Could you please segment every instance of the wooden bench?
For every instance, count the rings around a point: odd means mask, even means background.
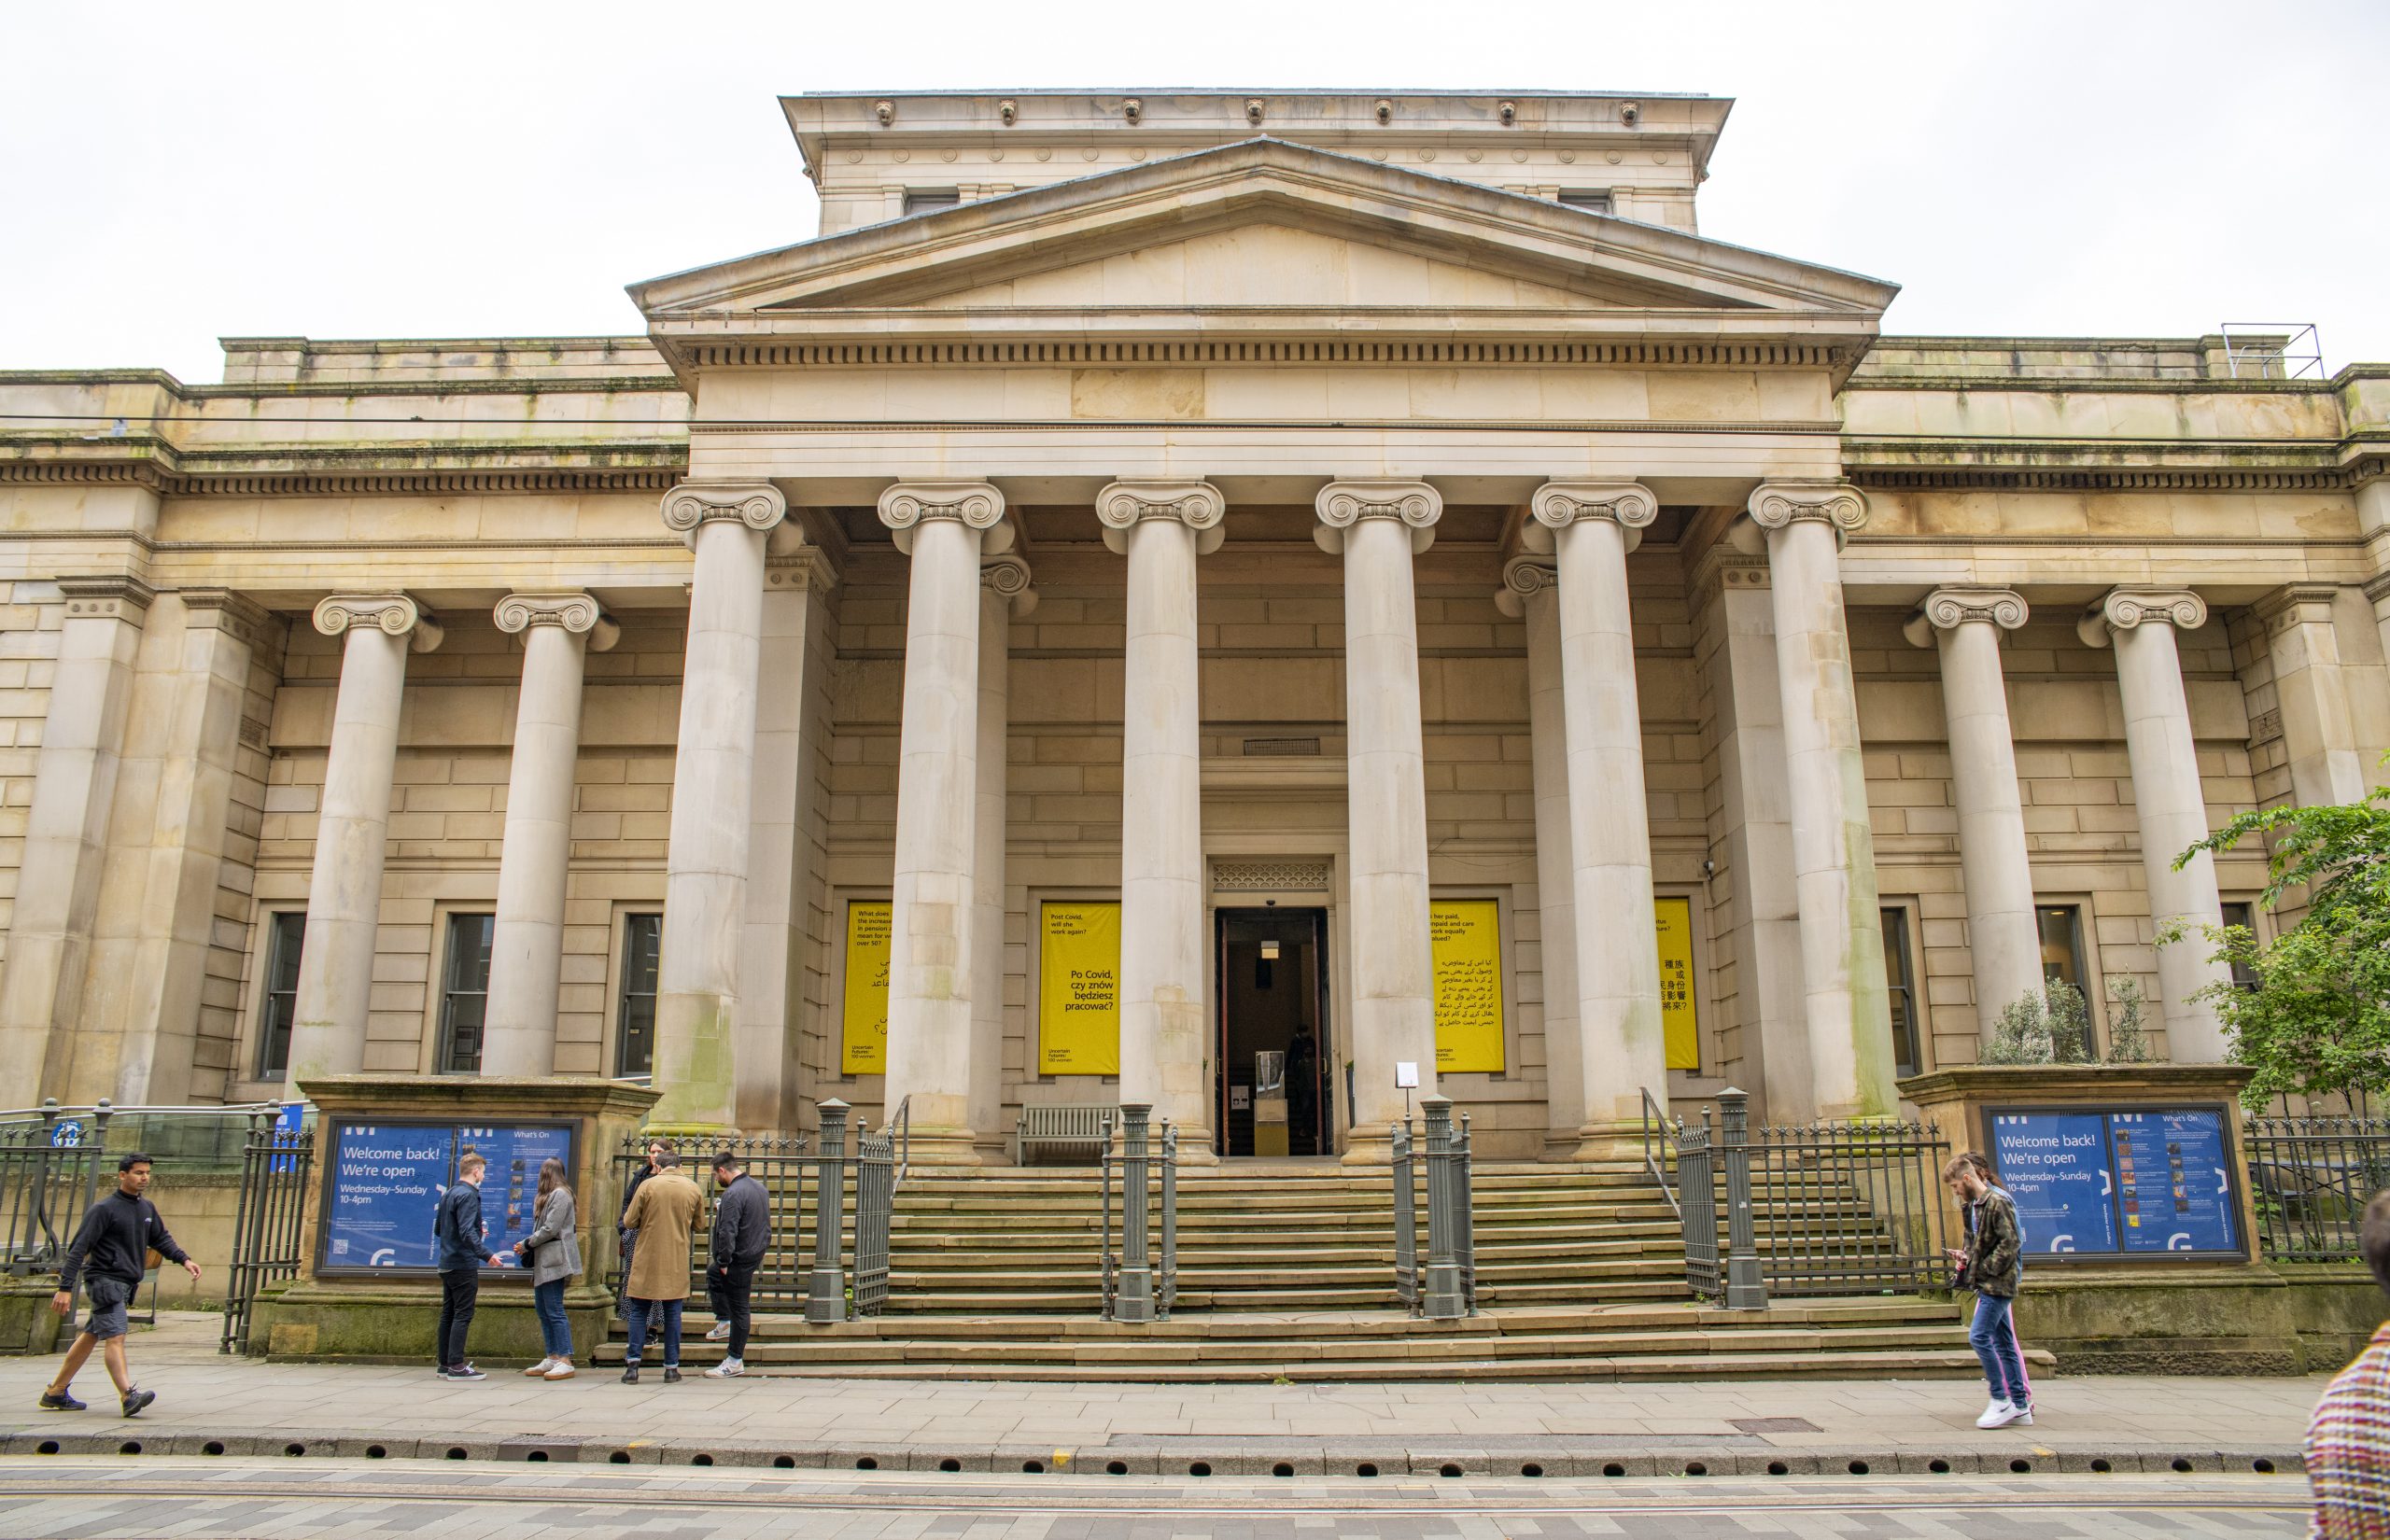
[[[1027,1166],[1029,1150],[1039,1147],[1061,1146],[1088,1149],[1101,1158],[1107,1143],[1106,1120],[1118,1121],[1118,1108],[1106,1106],[1049,1104],[1024,1106],[1018,1120],[1012,1152],[1015,1166]]]

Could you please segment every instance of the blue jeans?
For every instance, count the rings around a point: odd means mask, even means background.
[[[2012,1319],[2013,1299],[1977,1295],[1969,1339],[1982,1365],[1991,1395],[2018,1406],[2030,1406],[2031,1392]]]
[[[569,1279],[560,1278],[534,1286],[534,1302],[543,1338],[543,1350],[548,1356],[569,1360],[572,1355],[572,1337],[563,1302],[564,1293]]]
[[[655,1311],[661,1318],[665,1365],[668,1367],[679,1367],[682,1339],[682,1299],[652,1301],[632,1297],[627,1300],[628,1342],[625,1361],[626,1367],[638,1367],[645,1345],[650,1313]]]

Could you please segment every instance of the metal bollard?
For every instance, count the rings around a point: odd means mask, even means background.
[[[1766,1309],[1769,1298],[1756,1254],[1748,1135],[1748,1094],[1731,1087],[1719,1095],[1728,1200],[1728,1245],[1724,1279],[1724,1304],[1731,1309]]]
[[[842,1256],[846,1129],[851,1108],[841,1099],[832,1099],[819,1103],[822,1145],[817,1166],[814,1260],[805,1314],[808,1323],[825,1324],[846,1320],[847,1310]]]
[[[1122,1155],[1123,1253],[1115,1318],[1125,1322],[1150,1323],[1155,1317],[1154,1278],[1149,1253],[1148,1209],[1148,1125],[1151,1104],[1124,1102]]]
[[[1457,1175],[1450,1099],[1440,1095],[1420,1099],[1427,1127],[1428,1177],[1429,1237],[1428,1255],[1423,1280],[1423,1314],[1429,1319],[1458,1319],[1468,1314],[1455,1252],[1455,1204],[1453,1184]]]

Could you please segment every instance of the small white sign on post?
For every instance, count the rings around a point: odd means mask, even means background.
[[[1420,1083],[1418,1063],[1414,1061],[1398,1061],[1395,1067],[1397,1086],[1407,1090],[1417,1088]]]

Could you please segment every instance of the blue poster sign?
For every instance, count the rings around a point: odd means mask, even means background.
[[[2002,1184],[2015,1201],[2028,1253],[2116,1252],[2118,1248],[2113,1176],[2109,1169],[2105,1115],[2096,1113],[2003,1113],[1990,1116],[1991,1155]]]
[[[2024,1232],[2027,1257],[2120,1255],[2154,1253],[2244,1254],[2238,1225],[2238,1203],[2224,1108],[2209,1107],[2109,1112],[2076,1109],[1986,1109],[1991,1157],[1999,1183],[2014,1198]]]
[[[481,1125],[403,1123],[336,1119],[330,1132],[318,1260],[322,1269],[434,1269],[438,1264],[434,1232],[437,1210],[465,1152],[479,1152],[487,1163],[482,1189],[485,1251],[512,1259],[512,1247],[532,1230],[531,1216],[541,1162],[553,1155],[572,1169],[574,1127],[563,1124]]]

